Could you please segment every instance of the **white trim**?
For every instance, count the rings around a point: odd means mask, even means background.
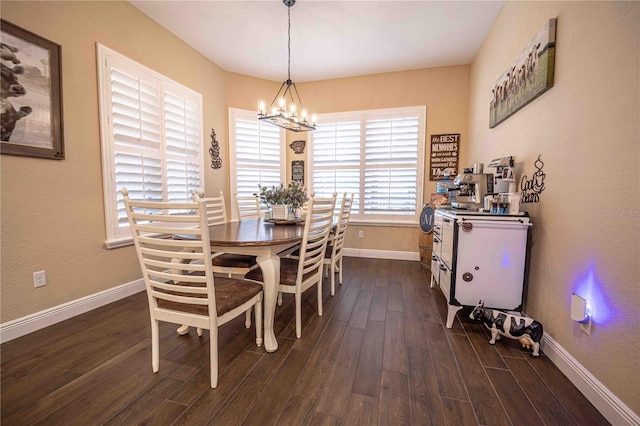
[[[400,260],[419,261],[420,259],[419,252],[397,251],[376,250],[348,248],[344,247],[344,256],[367,258],[389,259],[396,260]]]
[[[616,396],[598,380],[594,376],[551,337],[545,332],[541,344],[541,348],[547,356],[559,369],[578,389],[611,424],[616,425],[640,425],[640,417],[636,414]]]
[[[22,336],[95,309],[102,306],[116,301],[145,290],[144,281],[142,278],[119,286],[56,306],[45,310],[10,321],[6,323],[0,324],[0,343],[4,343]]]

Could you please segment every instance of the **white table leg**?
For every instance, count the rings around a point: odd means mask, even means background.
[[[263,277],[264,291],[264,347],[267,352],[274,352],[278,349],[278,345],[273,328],[277,296],[280,278],[280,258],[276,255],[262,255],[257,257],[257,262],[261,269]]]

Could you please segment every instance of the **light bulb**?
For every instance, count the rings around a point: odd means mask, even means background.
[[[311,120],[311,124],[314,128],[316,126],[317,122],[317,117],[315,113],[313,115],[312,113]]]
[[[258,114],[261,115],[265,115],[266,111],[266,106],[264,101],[262,100],[260,100],[259,103]]]
[[[279,101],[279,108],[282,112],[285,108],[286,102],[284,97],[281,97]]]

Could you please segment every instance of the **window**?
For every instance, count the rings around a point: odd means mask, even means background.
[[[120,189],[126,187],[131,198],[153,201],[165,201],[182,202],[191,200],[191,192],[200,186],[203,173],[202,130],[202,96],[195,92],[103,46],[98,44],[100,110],[106,231],[106,246],[110,248],[131,244],[132,240]]]
[[[344,192],[356,193],[351,217],[353,221],[389,224],[414,224],[418,221],[421,204],[423,174],[426,107],[423,106],[332,114],[319,115],[317,129],[310,137],[310,186],[317,195],[327,195],[335,191],[340,195]]]
[[[250,196],[259,191],[258,185],[266,186],[277,185],[285,182],[285,135],[283,130],[271,124],[259,121],[255,111],[251,111],[236,109],[229,109],[230,149],[230,186],[233,191],[237,191],[238,196]]]

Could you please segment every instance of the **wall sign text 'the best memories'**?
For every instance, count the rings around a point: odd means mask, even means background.
[[[434,181],[443,180],[445,169],[452,169],[449,176],[455,177],[458,173],[458,158],[460,138],[460,134],[442,134],[438,135],[431,135],[430,176],[429,180]]]

